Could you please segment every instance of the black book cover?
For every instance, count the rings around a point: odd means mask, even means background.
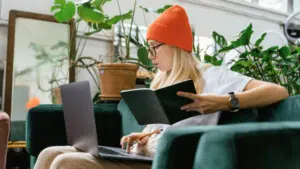
[[[197,93],[192,80],[186,80],[166,87],[155,90],[152,90],[148,88],[141,88],[121,91],[121,96],[140,125],[151,124],[156,123],[169,124],[173,124],[177,122],[193,116],[200,115],[200,113],[193,111],[188,112],[180,109],[181,105],[182,106],[193,102],[193,100],[183,97],[177,96],[177,92],[181,91],[193,93]]]

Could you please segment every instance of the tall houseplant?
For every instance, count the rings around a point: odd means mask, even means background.
[[[136,73],[138,69],[138,65],[130,63],[120,62],[116,62],[112,63],[102,63],[98,64],[98,67],[100,75],[100,80],[101,94],[100,96],[101,100],[120,100],[121,98],[120,92],[123,90],[135,88],[136,77]],[[133,21],[136,9],[136,2],[137,4],[136,0],[134,3],[134,7],[132,13],[131,20],[131,24]],[[126,53],[125,58],[128,58],[130,55],[130,48],[127,48],[127,46],[128,42],[126,38]],[[120,7],[118,0],[118,8],[120,12]],[[125,31],[123,20],[121,22]],[[130,28],[129,34],[131,33],[131,29]]]
[[[108,30],[112,28],[112,26],[122,20],[130,19],[132,16],[132,10],[128,11],[127,13],[118,15],[111,17],[107,16],[104,12],[103,8],[104,4],[112,0],[89,0],[82,3],[75,3],[71,1],[63,0],[55,0],[51,10],[54,14],[55,19],[60,22],[75,22],[76,26],[72,32],[71,37],[72,41],[71,44],[75,46],[75,41],[79,27],[82,22],[86,22],[88,29],[83,35],[78,42],[74,55],[68,57],[72,66],[79,68],[83,68],[87,70],[93,79],[100,92],[101,90],[100,88],[98,74],[95,67],[101,62],[89,56],[82,56],[82,54],[86,44],[87,37],[99,32],[103,30]],[[97,95],[93,100],[97,100]]]
[[[235,71],[240,73],[254,78],[260,80],[271,82],[285,86],[288,90],[290,95],[295,95],[300,94],[300,47],[294,45],[286,46],[278,47],[280,46],[273,46],[266,49],[261,45],[267,35],[266,33],[262,34],[254,43],[251,43],[251,39],[253,32],[252,23],[248,27],[239,33],[237,39],[233,40],[228,44],[224,36],[216,32],[213,32],[213,38],[215,42],[221,48],[213,55],[205,55],[205,61],[213,64],[222,63],[223,61],[223,57],[218,57],[223,53],[230,52],[228,51],[234,50],[238,53],[230,62],[226,63],[229,67],[231,64],[231,70]]]

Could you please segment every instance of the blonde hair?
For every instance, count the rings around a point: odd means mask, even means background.
[[[173,49],[173,61],[171,71],[167,72],[164,72],[158,71],[155,76],[151,84],[150,88],[155,89],[161,88],[167,86],[177,83],[184,80],[191,79],[193,80],[196,90],[198,94],[202,93],[204,82],[202,76],[202,72],[207,68],[211,66],[210,64],[206,64],[202,63],[197,59],[190,53],[181,49],[176,47],[172,47]]]

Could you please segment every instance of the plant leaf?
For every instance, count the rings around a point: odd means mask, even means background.
[[[231,45],[224,47],[220,49],[217,53],[218,54],[223,52],[227,52],[235,48],[235,46],[234,45]]]
[[[146,8],[142,6],[138,6],[146,12],[149,13],[150,11],[154,11],[155,13],[160,14],[162,13],[169,8],[173,6],[174,5],[166,5],[161,8],[159,8],[155,10],[151,10],[150,8]]]
[[[288,46],[284,46],[282,47],[278,50],[280,57],[284,58],[285,60],[290,54],[290,48]]]
[[[98,23],[97,26],[98,29],[97,30],[107,29],[111,29],[112,28],[112,24],[106,23],[108,22],[101,22],[103,23]]]
[[[227,42],[224,36],[219,34],[218,33],[214,31],[212,34],[212,36],[215,42],[222,48],[227,46]]]
[[[51,50],[53,50],[61,48],[68,48],[69,47],[67,43],[62,41],[59,41],[58,43],[51,47]]]
[[[268,53],[267,53],[263,56],[262,61],[262,62],[266,62],[271,60],[272,56],[272,54]]]
[[[287,59],[288,59],[292,61],[296,61],[297,63],[298,59],[297,56],[298,58],[298,54],[293,54],[295,55],[291,55],[287,56],[286,60]]]
[[[53,6],[51,8],[51,12],[54,12],[54,18],[59,22],[66,22],[72,19],[75,14],[76,7],[75,6],[74,2],[69,1],[69,2],[66,3],[66,0],[55,0],[55,2]]]
[[[244,67],[248,67],[249,66],[249,62],[246,61],[246,60],[245,60],[238,61],[240,62],[238,63]]]
[[[92,0],[90,3],[90,5],[94,8],[98,9],[99,10],[103,13],[103,8],[102,8],[105,3],[110,1],[112,0]]]
[[[156,13],[161,14],[162,13],[169,8],[173,6],[171,5],[165,5],[165,6],[156,10]]]
[[[117,23],[122,20],[131,19],[132,17],[132,15],[133,11],[132,10],[128,11],[128,12],[124,14],[118,15],[115,16],[110,19],[107,20],[107,24],[108,24],[112,25]]]
[[[212,56],[206,54],[204,57],[204,59],[207,63],[211,63],[212,60]]]
[[[33,42],[30,42],[29,46],[28,47],[28,48],[32,48],[35,52],[40,53],[46,52],[45,51],[45,47],[41,45],[39,45]]]
[[[78,9],[78,15],[85,21],[89,23],[100,23],[104,21],[105,17],[101,12],[101,11],[98,10],[91,7],[92,6],[86,5],[85,4],[83,5],[78,6],[77,11]]]
[[[54,3],[57,4],[66,5],[66,0],[55,0]]]
[[[300,78],[298,76],[298,80],[296,82],[297,85],[300,85]]]
[[[215,66],[219,66],[222,65],[223,61],[224,60],[216,60],[218,61],[213,61],[213,65]]]
[[[110,0],[92,0],[90,3],[92,7],[99,9],[101,9],[104,4],[109,1],[112,1]]]
[[[152,63],[150,59],[148,57],[148,52],[146,48],[147,47],[142,46],[144,47],[140,47],[137,52],[138,57],[140,62],[145,65],[150,66],[152,65]]]
[[[278,48],[278,46],[274,46],[272,47],[271,47],[266,50],[262,52],[261,53],[263,57],[262,62],[265,62],[271,60],[271,59],[274,53],[275,54],[277,52]]]
[[[232,71],[240,72],[241,68],[242,70],[242,65],[236,62],[231,68]]]
[[[258,48],[253,48],[250,52],[250,53],[253,57],[260,58],[261,58],[261,53]]]
[[[138,6],[146,12],[149,13],[149,9],[147,8],[145,8],[141,6]]]
[[[255,46],[258,47],[259,47],[261,43],[265,38],[267,34],[268,33],[263,33],[259,39],[255,42]]]
[[[103,4],[102,5],[103,1],[104,0],[92,0],[90,3],[92,7],[97,8],[97,9],[101,8],[101,7]]]
[[[242,53],[241,53],[239,57],[239,58],[243,59],[247,57],[249,53],[250,52],[246,51]]]
[[[94,105],[95,104],[99,102],[100,100],[100,92],[98,92],[94,95],[93,100]]]
[[[251,37],[253,33],[252,26],[252,24],[250,24],[245,30],[241,31],[240,35],[239,33],[239,38],[236,40],[231,42],[231,43],[234,47],[235,48],[242,46],[249,45]]]

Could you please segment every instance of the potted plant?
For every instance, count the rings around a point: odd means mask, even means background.
[[[101,62],[89,56],[82,56],[82,53],[85,47],[87,37],[99,32],[103,30],[108,30],[112,28],[112,26],[122,20],[130,19],[132,16],[132,9],[126,13],[110,17],[104,14],[103,7],[105,3],[110,0],[90,0],[84,1],[80,3],[75,3],[71,1],[63,0],[55,0],[51,8],[51,12],[53,12],[55,19],[59,22],[75,22],[75,27],[71,34],[72,40],[71,44],[73,45],[77,44],[75,42],[78,29],[80,23],[85,22],[88,26],[88,31],[84,33],[83,37],[81,37],[75,50],[74,55],[69,56],[69,61],[71,66],[78,68],[83,68],[87,70],[98,88],[99,92],[95,95],[94,99],[94,103],[98,101],[98,96],[101,90],[100,88],[101,84],[99,81],[98,74],[95,67]]]
[[[237,39],[232,41],[228,44],[224,36],[221,35],[216,32],[213,32],[213,38],[215,42],[219,47],[218,51],[213,55],[204,55],[205,61],[213,64],[218,65],[223,62],[224,58],[220,54],[228,52],[234,49],[237,53],[237,55],[227,63],[222,63],[228,66],[230,66],[232,70],[259,80],[262,80],[279,84],[287,88],[290,95],[295,95],[300,94],[300,47],[294,45],[278,47],[280,46],[272,46],[266,49],[261,45],[267,35],[268,34],[264,33],[253,43],[251,43],[251,38],[253,33],[252,24],[250,24],[247,28],[240,32]]]

